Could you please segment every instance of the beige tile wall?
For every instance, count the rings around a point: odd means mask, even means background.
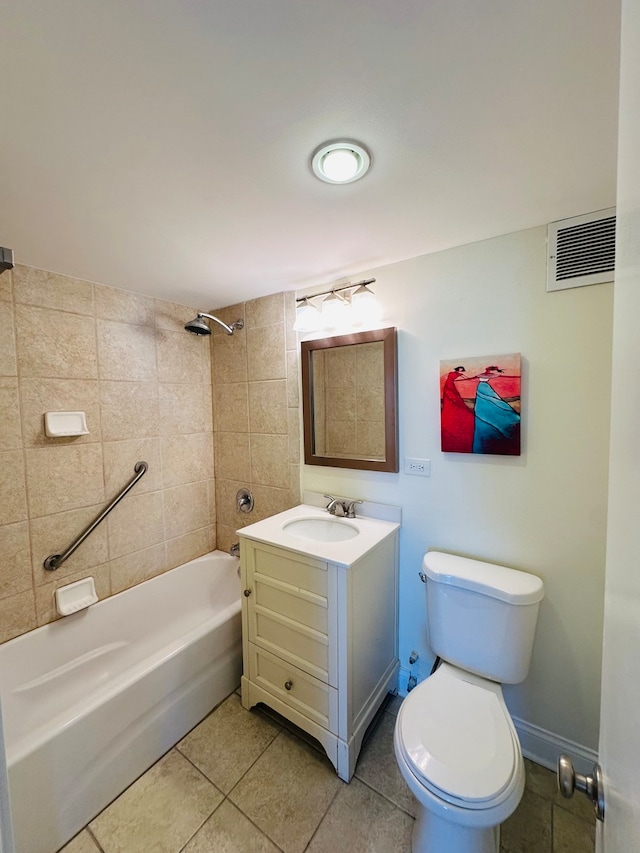
[[[0,642],[54,619],[53,594],[55,587],[92,574],[100,597],[108,596],[215,548],[215,498],[212,429],[211,349],[208,340],[186,333],[182,327],[194,309],[22,266],[0,276],[0,582]],[[60,552],[133,475],[134,464],[142,458],[149,463],[149,471],[107,519],[56,572],[46,572],[41,564],[48,554]],[[54,410],[84,410],[91,434],[71,439],[50,439],[44,435],[43,413]],[[274,476],[266,449],[255,459],[264,480]],[[259,388],[253,413],[277,433],[283,423],[255,413],[262,409]],[[254,348],[252,355],[268,373],[261,351],[270,353],[274,343],[262,341],[260,353]],[[290,493],[282,487],[282,473],[277,472],[278,490]],[[231,341],[238,348],[244,348],[245,337]],[[281,343],[283,324],[274,340]]]
[[[300,501],[300,451],[298,357],[295,334],[292,330],[295,311],[294,293],[280,293],[215,311],[227,324],[241,318],[246,326],[231,337],[218,327],[212,336],[213,388],[214,400],[214,433],[218,547],[226,550],[237,540],[236,529],[295,505]],[[242,487],[250,487],[255,499],[255,509],[248,515],[236,510],[236,492]]]

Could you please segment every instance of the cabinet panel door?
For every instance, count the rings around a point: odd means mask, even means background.
[[[337,723],[337,691],[333,688],[309,675],[305,672],[273,655],[250,644],[250,680],[276,696],[283,702],[330,731],[335,731]]]

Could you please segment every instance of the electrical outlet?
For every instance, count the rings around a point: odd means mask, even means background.
[[[405,457],[404,462],[404,471],[406,474],[430,477],[430,460],[426,459],[413,458]]]

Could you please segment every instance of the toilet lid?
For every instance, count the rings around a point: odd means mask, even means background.
[[[448,800],[463,800],[470,806],[482,807],[489,800],[495,800],[509,785],[516,769],[516,745],[507,712],[496,691],[460,677],[438,672],[418,686],[402,704],[398,722],[401,729],[402,750],[414,773],[426,787]]]

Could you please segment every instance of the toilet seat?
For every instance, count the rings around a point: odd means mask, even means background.
[[[434,794],[449,803],[469,809],[487,809],[509,797],[517,780],[521,754],[516,732],[504,702],[500,685],[443,662],[435,673],[414,689],[401,706],[397,723],[399,730],[398,745],[405,761],[418,781]]]

